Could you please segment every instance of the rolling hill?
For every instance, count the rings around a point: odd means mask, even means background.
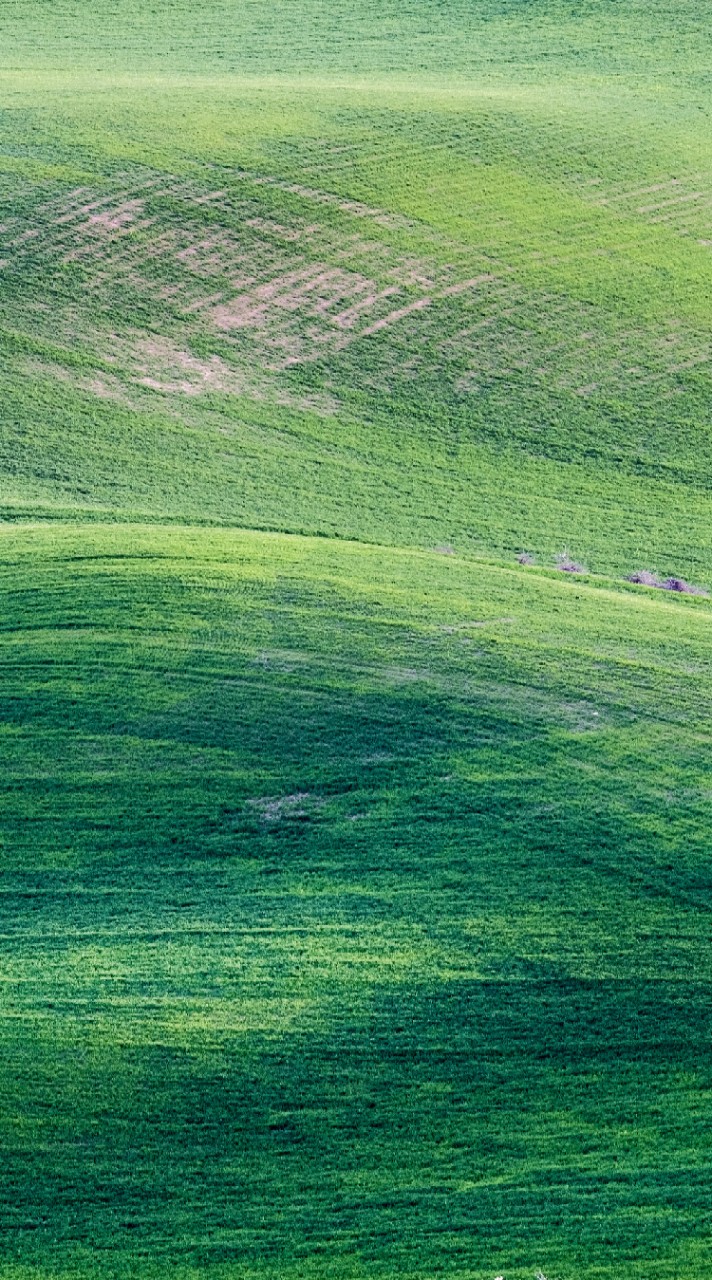
[[[18,0],[0,9],[0,717],[1,788],[0,1273],[9,1280],[208,1276],[220,1280],[494,1280],[702,1280],[710,1274],[712,697],[712,256],[711,7],[707,0],[408,0],[240,0]],[[639,570],[695,583],[699,596],[629,582]]]

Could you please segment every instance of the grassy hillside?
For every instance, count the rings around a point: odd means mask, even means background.
[[[240,5],[181,5],[42,5],[14,5],[4,31],[0,317],[6,514],[53,513],[209,521],[423,546],[444,541],[486,552],[526,545],[549,556],[569,542],[594,568],[623,570],[645,552],[666,569],[711,577],[709,384],[712,205],[709,114],[703,63],[711,44],[704,4],[672,9],[596,4],[567,17],[556,4],[395,9]]]
[[[710,1003],[712,602],[627,584],[623,576],[643,567],[712,587],[712,139],[709,100],[712,4],[624,0],[370,3],[17,0],[0,11],[0,813],[2,1021],[0,1025],[0,1276],[21,1280],[190,1276],[280,1280],[494,1280],[701,1280],[710,1273]],[[568,577],[552,567],[564,547],[592,572]]]
[[[10,1275],[215,1269],[238,1275],[532,1275],[537,1266],[556,1275],[699,1275],[707,1269],[707,1153],[701,1139],[711,1111],[708,749],[710,604],[473,560],[276,535],[64,526],[6,533],[2,540],[3,800],[3,1192]]]

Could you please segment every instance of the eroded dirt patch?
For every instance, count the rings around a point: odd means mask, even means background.
[[[431,256],[406,251],[401,234],[415,224],[366,204],[263,174],[231,174],[231,188],[153,173],[136,177],[99,194],[83,186],[36,207],[33,226],[10,216],[3,225],[0,248],[3,274],[35,262],[41,280],[54,280],[57,321],[61,312],[62,272],[73,265],[71,306],[84,305],[86,318],[108,310],[130,327],[139,313],[147,314],[146,332],[121,343],[130,383],[173,398],[232,393],[294,404],[278,386],[281,372],[335,357],[363,339],[389,348],[392,375],[412,380],[430,372],[465,397],[506,379],[561,390],[585,399],[658,383],[664,396],[677,394],[676,375],[712,361],[710,336],[681,323],[651,331],[636,330],[562,294],[530,288],[517,279],[517,269],[474,247],[466,254],[442,236]],[[588,184],[586,199],[643,218],[696,215],[698,230],[712,195],[709,184],[668,179],[645,187],[616,190]],[[383,380],[368,360],[364,377],[376,391]],[[191,348],[216,342],[216,353],[198,357]],[[271,206],[280,193],[299,199],[276,209]],[[102,390],[97,376],[92,394],[115,394],[107,381]],[[151,328],[173,338],[148,336]],[[392,244],[383,228],[398,232]]]
[[[269,796],[252,799],[247,802],[249,808],[257,813],[265,825],[275,825],[284,821],[307,820],[317,812],[323,805],[323,801],[307,792],[297,792],[292,794],[281,796]]]

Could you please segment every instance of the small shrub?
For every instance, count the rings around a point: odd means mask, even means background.
[[[567,556],[562,556],[557,559],[557,569],[562,572],[569,573],[585,573],[587,571],[585,566],[571,559]]]
[[[676,577],[669,577],[658,585],[665,590],[694,595],[706,595],[708,594],[704,589],[689,583],[683,579]]]
[[[567,573],[586,573],[587,569],[584,565],[573,559],[567,547],[564,547],[556,558],[556,567],[559,571]]]
[[[663,585],[659,578],[653,573],[647,570],[639,570],[627,576],[626,580],[631,583],[652,587],[659,588]]]
[[[523,566],[532,565],[535,563],[534,556],[526,552],[521,552],[516,558],[518,563]]]

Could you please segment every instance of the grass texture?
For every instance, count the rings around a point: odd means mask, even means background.
[[[0,8],[0,972],[0,1277],[4,1280],[203,1280],[535,1280],[702,1280],[710,1275],[712,793],[709,787],[712,603],[625,582],[640,569],[712,588],[712,139],[709,102],[710,0],[467,0],[274,0],[94,0],[17,0]],[[563,552],[591,571],[567,575],[553,567]]]

